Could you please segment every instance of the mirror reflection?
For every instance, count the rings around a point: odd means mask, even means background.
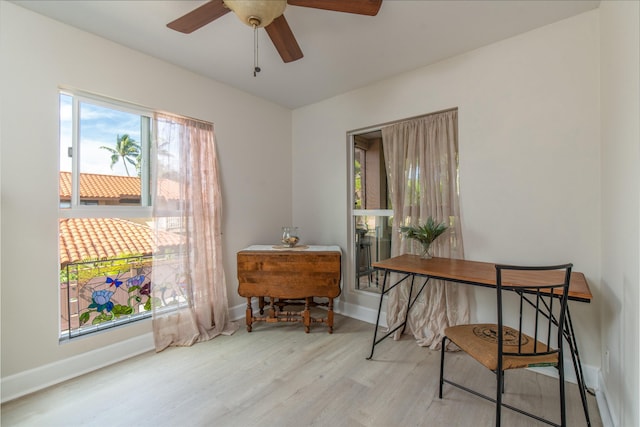
[[[353,270],[355,274],[355,288],[379,293],[382,277],[372,268],[372,263],[389,258],[391,249],[391,227],[392,211],[389,199],[381,132],[376,130],[358,134],[352,136],[352,156],[353,162],[352,193],[353,197],[352,214],[352,240],[354,249],[353,264]]]

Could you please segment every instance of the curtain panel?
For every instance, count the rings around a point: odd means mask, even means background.
[[[458,150],[457,109],[392,124],[381,129],[389,190],[393,211],[391,249],[391,257],[409,253],[420,254],[420,246],[402,236],[400,232],[400,226],[424,224],[430,215],[438,223],[445,222],[450,228],[433,243],[433,256],[464,259],[460,213],[458,183]],[[408,329],[413,335],[419,345],[436,349],[440,347],[443,332],[446,327],[469,322],[468,290],[464,286],[431,279],[410,312],[408,319]],[[392,328],[404,321],[409,295],[409,283],[398,286],[389,293],[387,305],[387,324]],[[392,274],[389,279],[394,284],[399,278],[398,274]],[[394,334],[394,339],[399,339],[401,330]]]
[[[155,119],[156,144],[155,149],[155,189],[153,193],[153,216],[156,230],[180,234],[181,245],[162,252],[154,252],[154,261],[151,292],[153,304],[153,329],[156,351],[160,351],[169,346],[189,346],[197,342],[211,339],[221,334],[230,335],[238,328],[237,323],[230,322],[226,282],[223,268],[221,227],[222,201],[213,128],[213,124],[168,114],[157,113]]]

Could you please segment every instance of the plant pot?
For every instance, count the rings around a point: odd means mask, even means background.
[[[431,244],[422,244],[422,252],[420,256],[423,259],[430,259],[433,257],[432,252],[432,248]]]

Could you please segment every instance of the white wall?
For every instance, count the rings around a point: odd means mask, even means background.
[[[459,107],[460,189],[466,259],[525,264],[573,261],[576,270],[585,273],[594,296],[593,304],[570,303],[584,363],[597,369],[600,365],[599,313],[603,299],[600,280],[601,213],[600,180],[599,41],[598,14],[596,10],[482,48],[313,105],[295,110],[293,122],[293,218],[296,225],[310,232],[312,240],[347,247],[347,131],[454,107]],[[494,318],[494,297],[489,290],[475,288],[472,311],[475,319]],[[373,310],[378,299],[352,290],[351,275],[344,274],[347,282],[340,302],[347,307],[363,306]]]
[[[237,294],[235,253],[249,244],[274,241],[278,238],[281,225],[291,222],[291,111],[139,53],[48,19],[5,1],[0,1],[0,36],[2,65],[1,88],[1,139],[2,227],[1,315],[3,400],[21,376],[36,372],[33,377],[62,367],[64,361],[85,354],[95,358],[95,365],[100,363],[100,352],[91,351],[116,343],[136,339],[151,332],[148,321],[98,334],[62,345],[58,343],[57,179],[58,175],[58,86],[63,85],[132,102],[144,106],[214,122],[220,164],[224,205],[224,252],[228,291],[232,305],[246,304]]]
[[[640,81],[640,2],[607,1],[600,4],[601,47],[602,175],[602,291],[603,299],[601,320],[603,365],[602,374],[609,408],[614,425],[625,426],[640,426],[640,334],[638,310],[640,303]],[[605,354],[608,350],[609,356],[608,367]]]

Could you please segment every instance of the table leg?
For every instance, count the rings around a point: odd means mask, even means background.
[[[333,310],[333,298],[328,298],[328,310],[327,317],[328,331],[331,335],[332,332],[333,334],[334,311]]]
[[[258,296],[259,310],[260,315],[262,315],[264,314],[265,300],[264,296],[260,296],[259,298]]]
[[[401,335],[405,333],[406,328],[408,320],[408,316],[410,308],[411,308],[412,304],[411,300],[412,300],[413,291],[415,276],[412,276],[411,280],[410,291],[408,296],[406,314],[405,312],[405,317],[402,330]],[[417,301],[417,297],[416,295],[416,299]]]
[[[572,323],[569,306],[567,304],[566,313],[566,317],[564,325],[563,338],[566,342],[569,348],[576,377],[576,381],[579,389],[581,400],[586,421],[588,427],[591,427],[590,417],[588,409],[588,403],[586,393],[588,392],[593,395],[595,394],[588,389],[585,383],[584,376],[576,339]],[[557,316],[551,315],[548,319],[557,327],[559,323]],[[535,303],[528,299],[524,299],[533,307],[535,307]]]
[[[274,298],[270,296],[269,299],[269,317],[273,319],[277,318],[276,313],[275,302],[275,298]]]
[[[247,331],[250,332],[252,331],[252,317],[253,319],[252,313],[253,315],[252,310],[251,297],[247,297],[247,301],[246,318]]]
[[[305,297],[305,307],[303,313],[303,323],[305,327],[305,332],[308,333],[310,332],[310,325],[311,321],[310,312],[310,302],[311,298],[307,297],[306,299]]]
[[[385,290],[389,273],[386,269],[384,272],[382,289],[381,291],[379,304],[374,332],[373,340],[371,348],[371,354],[365,359],[370,360],[373,356],[376,343],[377,333],[379,325],[380,316],[383,299],[385,294]]]
[[[586,395],[587,387],[584,381],[584,376],[576,340],[571,319],[569,307],[567,305],[565,328],[564,335],[569,346],[580,394],[587,425],[587,426],[591,426],[590,418],[588,408],[587,396]]]
[[[389,270],[384,270],[383,286],[381,291],[377,317],[372,346],[370,355],[365,359],[369,360],[373,357],[375,346],[394,333],[399,329],[403,328],[402,332],[404,332],[408,318],[408,313],[413,305],[417,300],[419,296],[430,280],[430,277],[427,277],[412,301],[413,290],[415,275],[414,273],[408,273],[402,278],[387,288],[387,278],[390,273]],[[400,323],[391,330],[390,330],[381,338],[377,339],[377,335],[379,324],[380,314],[384,295],[403,282],[410,277],[411,277],[410,291],[407,309],[404,321]]]

